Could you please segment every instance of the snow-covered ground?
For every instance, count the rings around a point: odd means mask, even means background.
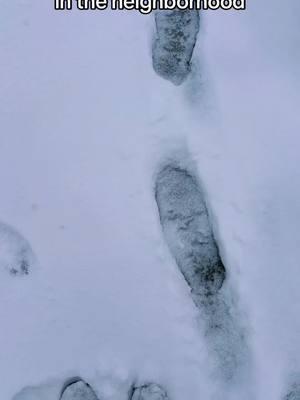
[[[130,11],[59,12],[53,10],[52,2],[33,0],[0,1],[1,94],[0,105],[0,177],[1,187],[0,218],[29,242],[36,259],[31,272],[25,276],[9,274],[6,268],[0,267],[0,398],[4,400],[58,400],[67,379],[80,376],[91,385],[101,400],[126,400],[131,386],[153,381],[164,387],[172,400],[282,399],[300,374],[300,238],[298,226],[300,219],[299,107],[300,101],[300,32],[299,28],[300,6],[295,0],[249,0],[247,12],[204,12],[201,16],[199,37],[194,53],[194,69],[186,82],[178,87],[156,75],[152,67],[151,52],[154,17]],[[197,309],[164,240],[154,195],[154,181],[159,165],[172,156],[193,160],[207,197],[224,262],[237,295],[237,304],[246,329],[251,361],[247,371],[248,378],[240,384],[225,382],[213,372],[215,361],[207,349]]]

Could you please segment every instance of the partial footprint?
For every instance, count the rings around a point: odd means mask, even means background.
[[[236,320],[235,309],[230,290],[228,294],[228,287],[224,288],[226,280],[226,271],[220,256],[217,244],[215,240],[203,194],[196,176],[175,162],[163,167],[157,175],[155,190],[155,195],[162,227],[165,239],[176,262],[185,279],[190,287],[193,300],[201,312],[201,317],[205,323],[205,335],[212,350],[217,356],[219,366],[225,379],[231,379],[239,369],[242,363],[244,363],[247,351],[243,333]]]
[[[62,394],[60,398],[60,400],[98,400],[98,398],[93,390],[90,386],[90,385],[80,379],[76,379],[66,384],[66,385],[62,392]]]
[[[133,394],[131,398],[131,400],[168,400],[168,396],[164,389],[160,386],[156,384],[152,383],[150,384],[144,385],[140,387],[134,388]]]
[[[295,385],[287,395],[285,396],[284,400],[300,400],[300,385]]]
[[[30,273],[33,266],[35,262],[35,257],[31,247],[28,241],[16,230],[12,227],[4,223],[0,223],[0,269],[6,271],[12,275],[17,276],[27,275]]]
[[[153,44],[152,53],[153,67],[158,75],[170,81],[176,85],[180,85],[185,80],[189,74],[191,69],[191,61],[199,30],[199,12],[195,10],[174,10],[170,11],[155,11],[156,33],[156,37]]]
[[[300,400],[300,391],[299,374],[292,374],[287,385],[284,387],[289,389],[285,389],[285,394],[284,392],[283,400]]]

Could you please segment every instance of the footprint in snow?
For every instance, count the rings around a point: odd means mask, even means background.
[[[7,272],[13,276],[24,276],[29,275],[35,263],[35,256],[31,247],[28,241],[14,228],[4,223],[0,223],[0,269]]]

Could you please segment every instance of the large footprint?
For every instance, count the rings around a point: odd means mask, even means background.
[[[163,167],[158,173],[155,188],[155,196],[158,208],[162,228],[166,242],[178,266],[189,286],[194,302],[201,312],[201,317],[205,324],[205,334],[209,344],[217,358],[220,369],[226,380],[234,377],[247,357],[246,346],[242,331],[239,327],[232,312],[232,304],[231,297],[224,285],[226,278],[226,271],[220,256],[217,244],[215,240],[203,194],[196,176],[175,162]]]
[[[300,400],[300,384],[294,383],[291,388],[284,398],[284,400]]]

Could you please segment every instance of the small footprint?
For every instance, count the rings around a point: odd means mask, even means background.
[[[30,245],[28,241],[14,228],[4,223],[0,223],[0,270],[6,271],[13,276],[24,276],[29,275],[35,263],[36,258]]]

